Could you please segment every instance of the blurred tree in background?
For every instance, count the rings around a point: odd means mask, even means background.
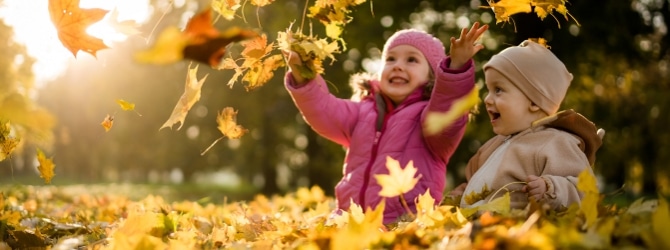
[[[0,41],[5,41],[0,44],[0,122],[9,122],[11,126],[12,136],[21,139],[12,155],[13,167],[6,164],[0,165],[0,176],[9,176],[13,170],[22,171],[29,171],[31,165],[36,151],[29,146],[36,146],[49,149],[53,140],[52,129],[55,123],[55,119],[50,112],[39,105],[34,98],[37,92],[34,83],[32,68],[34,61],[26,52],[25,47],[13,41],[13,30],[0,18]]]
[[[126,41],[110,45],[112,49],[99,51],[97,58],[81,57],[60,77],[39,90],[38,102],[58,118],[52,150],[57,168],[53,183],[66,182],[167,182],[171,174],[188,182],[197,182],[217,171],[237,174],[241,184],[267,194],[287,192],[299,186],[318,185],[330,194],[340,178],[344,149],[318,136],[304,123],[283,86],[283,69],[276,70],[274,79],[262,87],[248,92],[239,82],[231,89],[226,84],[234,72],[216,70],[201,64],[198,79],[208,74],[200,100],[190,111],[181,130],[158,129],[167,119],[182,92],[189,62],[185,61],[165,66],[137,64],[132,57],[135,52],[148,48],[152,42],[140,37],[132,37]],[[442,40],[448,49],[449,39],[476,21],[489,24],[491,28],[482,41],[487,48],[475,56],[479,84],[484,83],[481,67],[492,55],[509,46],[516,45],[528,38],[544,37],[553,51],[575,76],[562,108],[574,108],[607,131],[603,147],[598,151],[595,171],[602,176],[610,191],[624,186],[632,193],[670,192],[667,166],[670,161],[670,132],[666,129],[670,120],[663,118],[670,106],[667,96],[670,91],[668,46],[669,0],[572,1],[566,6],[580,25],[559,15],[541,20],[534,14],[513,14],[513,23],[497,23],[486,1],[428,1],[398,0],[390,4],[378,1],[369,1],[353,10],[351,23],[346,26],[343,35],[347,48],[332,65],[326,60],[324,77],[329,81],[332,92],[345,99],[352,94],[347,82],[351,74],[371,69],[371,63],[379,58],[385,39],[399,29],[413,27],[429,31]],[[281,0],[263,8],[247,7],[243,8],[245,18],[217,22],[215,26],[221,29],[232,26],[267,30],[268,41],[275,41],[277,31],[284,31],[293,23],[294,30],[302,23],[305,1]],[[493,135],[487,115],[482,113],[474,117],[459,148],[448,165],[449,185],[461,183],[464,166],[480,145]],[[142,28],[145,35],[168,25],[183,25],[189,17],[210,4],[207,0],[190,0],[164,13],[162,8],[155,7],[151,19]],[[1,82],[0,101],[9,93],[23,88],[14,85],[30,83],[29,58],[23,54],[23,64],[6,56],[0,59]],[[228,105],[238,111],[237,122],[251,131],[239,140],[224,139],[201,157],[201,152],[220,136],[215,120],[218,112]],[[116,103],[117,98],[133,102],[141,116],[120,109]],[[320,22],[306,19],[303,27],[315,34],[325,34]],[[22,54],[20,45],[0,45],[1,54]],[[116,116],[112,130],[105,132],[100,123],[107,114]],[[10,161],[0,162],[0,179],[8,175]],[[0,25],[0,36],[11,42],[11,29]],[[17,65],[25,65],[11,74],[3,72]],[[233,45],[228,50],[239,54],[241,47]],[[151,3],[159,7],[165,2],[156,0]],[[13,174],[33,174],[32,170]]]

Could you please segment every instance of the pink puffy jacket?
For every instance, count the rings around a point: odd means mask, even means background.
[[[415,188],[404,195],[411,210],[416,211],[414,199],[428,190],[437,203],[442,200],[446,177],[446,165],[460,142],[464,133],[467,118],[465,114],[449,127],[445,128],[439,135],[424,136],[422,126],[427,112],[432,111],[444,112],[450,109],[453,101],[466,95],[474,86],[474,62],[471,60],[458,70],[451,70],[446,67],[450,61],[448,57],[440,63],[441,72],[436,73],[436,82],[430,99],[422,99],[423,88],[418,89],[386,116],[380,131],[376,131],[377,109],[375,98],[365,98],[359,102],[338,98],[330,93],[324,80],[320,75],[304,85],[297,87],[290,73],[285,75],[285,84],[295,103],[306,121],[318,134],[343,146],[347,151],[344,161],[343,176],[335,189],[338,208],[347,211],[350,206],[350,199],[364,209],[368,207],[375,208],[383,198],[379,194],[381,187],[374,178],[374,174],[388,174],[385,157],[389,156],[399,161],[403,169],[411,159],[418,170],[417,176],[421,176]],[[385,200],[384,224],[390,223],[406,212],[398,197]]]

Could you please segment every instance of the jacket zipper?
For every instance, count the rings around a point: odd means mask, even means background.
[[[376,131],[372,149],[371,158],[366,167],[366,169],[364,175],[364,181],[359,194],[359,199],[361,207],[365,210],[365,204],[366,206],[365,199],[365,194],[367,190],[369,184],[369,180],[371,172],[372,166],[376,158],[378,149],[378,143],[380,139],[382,132],[380,131]]]

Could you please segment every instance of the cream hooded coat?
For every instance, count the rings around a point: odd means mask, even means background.
[[[602,139],[599,135],[594,124],[579,114],[571,110],[567,110],[537,121],[529,128],[513,136],[495,136],[484,144],[470,160],[465,171],[467,181],[470,182],[474,175],[484,164],[494,151],[504,143],[508,143],[507,148],[499,158],[500,162],[498,169],[494,172],[479,174],[487,175],[493,175],[492,183],[487,183],[488,191],[484,192],[478,191],[479,195],[471,195],[471,192],[463,193],[463,197],[484,197],[486,201],[490,200],[497,190],[509,183],[516,182],[524,182],[530,174],[539,176],[546,181],[548,190],[541,201],[556,209],[562,208],[581,201],[582,195],[577,189],[577,176],[585,169],[593,174],[591,167],[595,160],[595,153],[602,143]],[[527,194],[520,191],[525,184],[518,183],[505,186],[511,193],[512,208],[524,208],[529,202]],[[470,206],[482,199],[463,199],[462,205]],[[506,193],[502,191],[497,193],[496,198]]]

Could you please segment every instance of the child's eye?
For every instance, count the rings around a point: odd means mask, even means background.
[[[494,89],[494,93],[499,93],[503,91],[503,89],[499,87],[495,87]]]
[[[408,60],[410,62],[418,62],[418,59],[414,57],[409,57]]]
[[[395,61],[395,58],[391,56],[390,56],[386,58],[386,61]]]

